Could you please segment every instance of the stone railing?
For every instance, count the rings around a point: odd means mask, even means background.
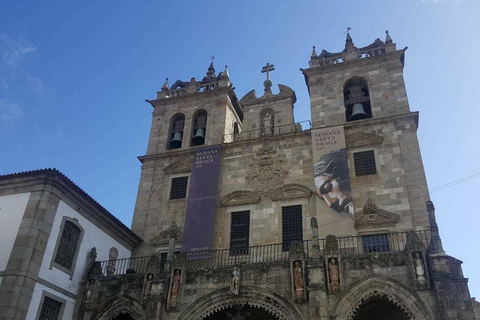
[[[375,235],[335,237],[332,245],[331,238],[314,240],[304,240],[291,248],[290,243],[280,243],[266,245],[184,253],[175,255],[172,264],[181,263],[186,269],[197,269],[225,267],[253,264],[277,263],[283,261],[288,261],[293,247],[297,250],[300,248],[306,259],[319,258],[333,253],[342,256],[364,255],[402,252],[413,245],[413,250],[426,250],[430,242],[430,231],[411,231],[413,232],[391,233],[379,234]],[[128,274],[156,274],[164,272],[165,261],[161,261],[159,255],[148,256],[96,262],[92,270],[98,277]]]
[[[309,120],[299,122],[297,123],[278,126],[274,126],[273,130],[269,133],[265,133],[263,129],[245,130],[239,133],[225,134],[222,139],[223,143],[229,143],[270,137],[287,135],[300,133],[311,128],[311,121]]]

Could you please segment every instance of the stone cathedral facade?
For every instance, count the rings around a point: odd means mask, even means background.
[[[103,261],[89,260],[78,303],[77,319],[119,320],[123,319],[208,320],[296,320],[307,319],[340,320],[393,319],[397,320],[475,319],[474,310],[478,304],[470,296],[460,261],[444,252],[435,220],[435,208],[430,200],[417,137],[419,113],[409,107],[403,76],[406,49],[397,49],[387,31],[385,42],[379,39],[365,47],[357,48],[348,33],[344,50],[337,53],[313,50],[307,69],[301,69],[310,95],[311,121],[295,122],[293,110],[296,99],[294,89],[279,83],[277,91],[269,77],[275,66],[267,64],[263,69],[267,76],[262,95],[250,90],[241,100],[236,95],[227,68],[217,74],[212,62],[204,78],[164,84],[154,100],[146,100],[154,109],[147,154],[140,157],[142,169],[132,229],[143,241],[132,250],[132,258]]]

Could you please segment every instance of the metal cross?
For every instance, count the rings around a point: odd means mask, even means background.
[[[274,71],[275,69],[273,64],[271,64],[267,63],[265,67],[264,65],[262,68],[262,72],[261,70],[262,73],[267,73],[267,80],[269,80],[269,72]]]

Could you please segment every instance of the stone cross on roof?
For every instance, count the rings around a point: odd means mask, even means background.
[[[264,89],[266,94],[271,94],[271,91],[272,83],[269,78],[269,74],[270,72],[275,70],[274,65],[272,64],[267,63],[266,65],[262,67],[262,73],[267,73],[267,78],[264,82]]]

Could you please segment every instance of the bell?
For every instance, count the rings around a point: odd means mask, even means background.
[[[172,149],[181,148],[182,144],[182,133],[180,132],[175,132],[173,137],[169,145],[171,150]]]
[[[348,121],[351,121],[363,119],[370,118],[370,115],[366,113],[365,112],[364,107],[361,103],[357,103],[353,105],[352,110],[352,114],[349,118]]]
[[[195,145],[203,145],[205,142],[205,137],[204,130],[203,128],[199,128],[198,130],[197,128],[195,135],[192,139],[192,144]]]

